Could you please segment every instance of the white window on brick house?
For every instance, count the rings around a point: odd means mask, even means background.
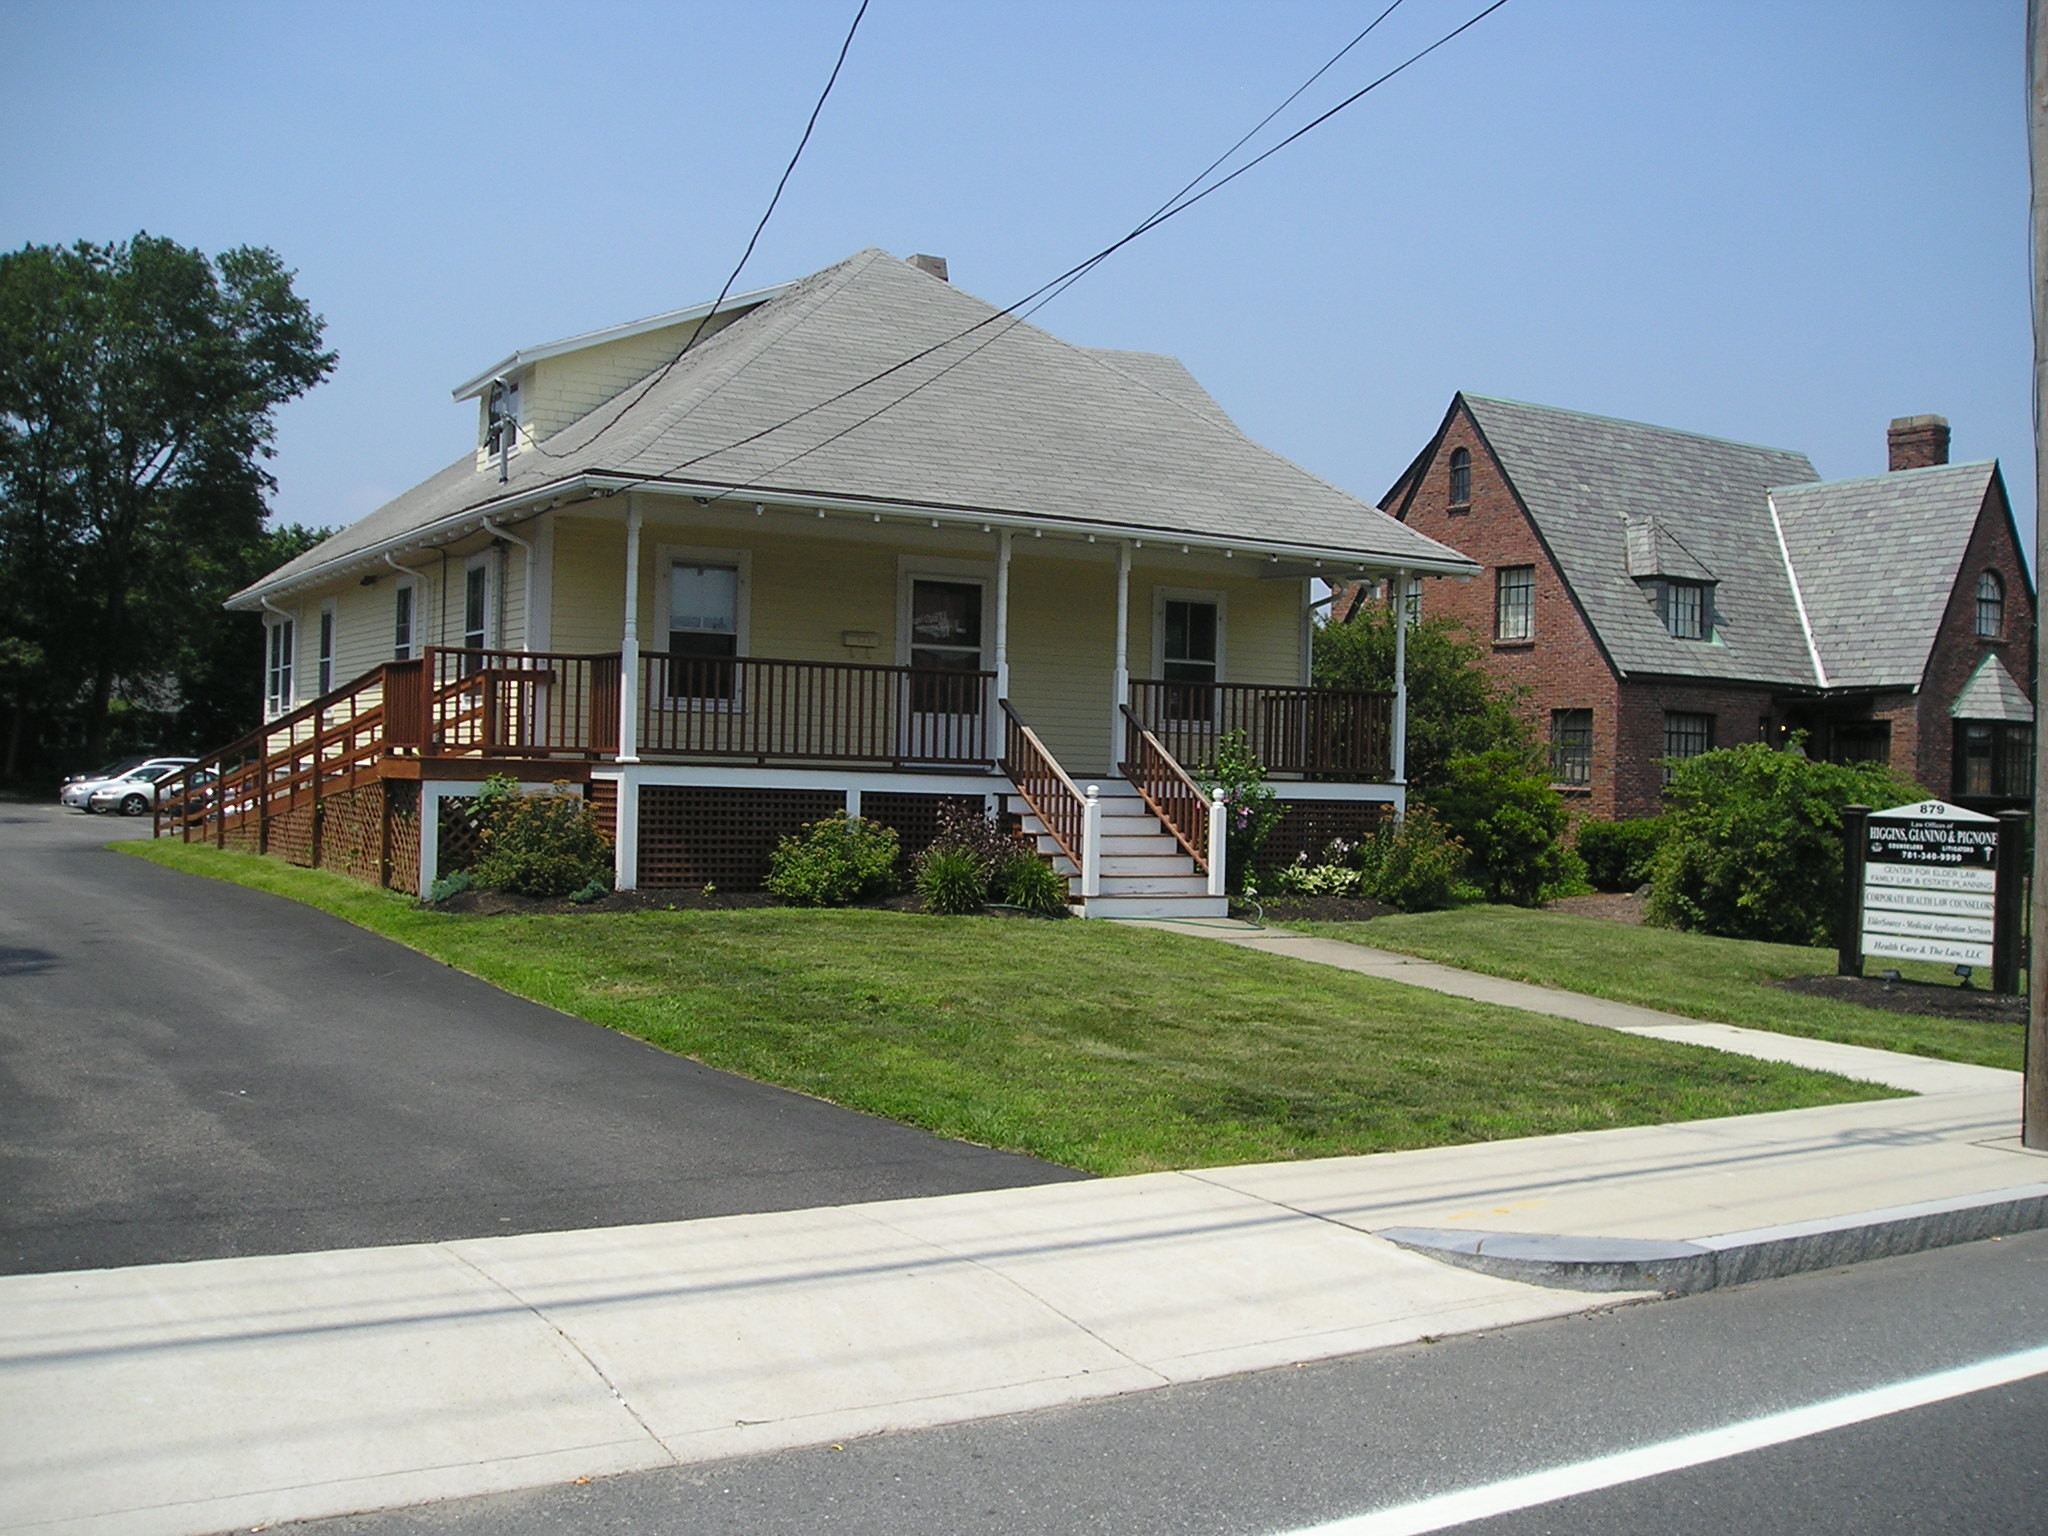
[[[1554,783],[1573,785],[1589,785],[1592,753],[1592,711],[1588,709],[1566,709],[1551,711],[1551,776]]]
[[[1667,783],[1671,780],[1676,762],[1701,755],[1713,749],[1715,716],[1709,714],[1667,711],[1664,716],[1665,730],[1665,760],[1662,779]]]
[[[1982,638],[2002,638],[2004,631],[2004,603],[2003,584],[1997,573],[1986,571],[1981,574],[1977,585],[1976,604],[1976,634]]]
[[[1521,641],[1533,638],[1534,567],[1530,566],[1501,567],[1497,571],[1496,613],[1496,639],[1503,641]]]

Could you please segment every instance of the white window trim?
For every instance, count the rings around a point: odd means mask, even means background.
[[[995,614],[993,597],[996,578],[995,562],[986,560],[956,559],[904,555],[898,558],[896,666],[909,666],[913,643],[911,616],[913,583],[919,579],[960,584],[973,583],[983,588],[980,672],[994,672]]]
[[[484,573],[484,604],[481,618],[482,650],[496,649],[493,644],[499,600],[499,587],[492,550],[486,549],[468,557],[465,562],[457,619],[464,626],[459,635],[458,646],[467,648],[469,631],[467,625],[467,597],[469,572],[481,568]]]
[[[267,722],[291,711],[294,705],[297,676],[298,627],[295,615],[267,614],[265,618],[262,661],[263,673],[264,717]],[[284,648],[282,673],[283,689],[281,693],[272,689],[279,670],[272,665],[273,649],[276,645],[275,632],[281,628],[289,628],[291,632]]]
[[[1220,590],[1195,589],[1172,587],[1154,587],[1153,592],[1151,646],[1151,679],[1164,680],[1164,608],[1169,601],[1212,603],[1217,610],[1216,663],[1215,683],[1227,682],[1228,632],[1227,592]]]
[[[735,659],[751,656],[751,568],[753,552],[749,549],[660,544],[655,548],[656,570],[655,614],[660,636],[658,652],[667,653],[673,616],[672,599],[673,571],[677,564],[735,566],[737,573],[735,605]],[[658,701],[666,708],[733,712],[745,710],[745,682],[743,677],[736,680],[732,699],[706,699],[666,694]]]
[[[400,577],[394,584],[392,606],[389,615],[389,634],[394,660],[416,659],[423,655],[425,647],[422,635],[422,628],[424,617],[423,584],[417,577]],[[411,592],[410,620],[407,647],[403,657],[397,654],[396,622],[397,592]]]
[[[340,642],[338,600],[330,597],[321,603],[315,632],[316,644],[316,684],[315,697],[323,696],[335,688],[338,678],[337,662]]]

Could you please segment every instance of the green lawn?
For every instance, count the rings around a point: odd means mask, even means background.
[[[1491,1007],[1183,936],[1100,923],[936,918],[866,910],[594,913],[476,917],[421,910],[405,898],[271,859],[164,842],[124,844],[121,849],[172,867],[284,894],[349,919],[512,991],[710,1064],[939,1132],[1105,1174],[1378,1151],[1762,1111],[1891,1096],[1872,1085]]]
[[[2025,1028],[2019,1023],[1944,1019],[1889,1012],[1800,995],[1768,984],[1783,977],[1834,974],[1835,951],[1718,938],[1558,912],[1487,906],[1432,913],[1391,915],[1365,923],[1299,923],[1289,927],[1513,979],[1539,983],[1692,1017],[1925,1056],[2019,1070]],[[1941,972],[1921,966],[1913,973],[1931,980]]]

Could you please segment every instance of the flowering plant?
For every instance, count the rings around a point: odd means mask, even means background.
[[[1251,749],[1246,733],[1240,729],[1219,736],[1212,759],[1198,774],[1204,791],[1225,807],[1226,875],[1233,886],[1241,890],[1251,873],[1253,859],[1285,812],[1265,778],[1265,769]]]

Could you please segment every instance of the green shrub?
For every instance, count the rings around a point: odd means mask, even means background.
[[[435,880],[430,886],[426,898],[428,904],[441,904],[474,887],[476,881],[469,870],[458,870]]]
[[[935,843],[926,848],[917,858],[914,883],[925,911],[940,915],[963,915],[981,912],[987,903],[990,891],[989,872],[983,862],[967,849]]]
[[[1579,825],[1575,841],[1576,850],[1585,865],[1589,882],[1598,890],[1612,892],[1635,891],[1650,879],[1652,862],[1665,826],[1662,818],[1650,817],[1614,822],[1586,821]]]
[[[1452,759],[1446,766],[1445,782],[1428,795],[1428,804],[1468,852],[1472,875],[1487,900],[1533,907],[1556,889],[1584,883],[1584,869],[1561,842],[1569,820],[1562,797],[1521,750],[1501,748]]]
[[[1334,849],[1326,850],[1320,863],[1311,864],[1305,852],[1274,874],[1270,888],[1277,893],[1315,897],[1325,896],[1354,897],[1362,894],[1365,882],[1363,872],[1347,859],[1351,849],[1346,843],[1340,852]]]
[[[1020,853],[1005,865],[994,888],[999,890],[1005,904],[1043,915],[1064,915],[1068,909],[1069,886],[1067,877],[1059,873],[1049,862],[1031,853]]]
[[[1195,775],[1205,792],[1225,804],[1225,876],[1233,888],[1242,890],[1253,869],[1255,857],[1286,811],[1265,781],[1265,768],[1250,748],[1247,732],[1237,729],[1219,736],[1212,759]]]
[[[1648,914],[1657,923],[1730,937],[1821,947],[1834,943],[1842,893],[1841,810],[1849,804],[1864,803],[1880,809],[1928,798],[1923,789],[1879,764],[1837,765],[1809,760],[1796,749],[1777,751],[1759,743],[1705,753],[1678,763],[1666,793],[1672,806],[1653,868]]]
[[[1453,905],[1466,863],[1466,849],[1425,805],[1411,802],[1401,822],[1385,829],[1359,850],[1364,894],[1405,912],[1440,910]]]
[[[480,855],[472,872],[477,885],[534,897],[563,897],[606,875],[612,864],[612,845],[604,835],[590,804],[570,784],[560,781],[544,792],[526,795],[513,780],[496,776],[486,781],[473,803],[480,825]]]
[[[896,889],[895,869],[901,845],[894,829],[840,812],[806,826],[801,834],[784,838],[771,855],[766,889],[791,905],[815,907],[845,906],[862,899],[889,894]]]

